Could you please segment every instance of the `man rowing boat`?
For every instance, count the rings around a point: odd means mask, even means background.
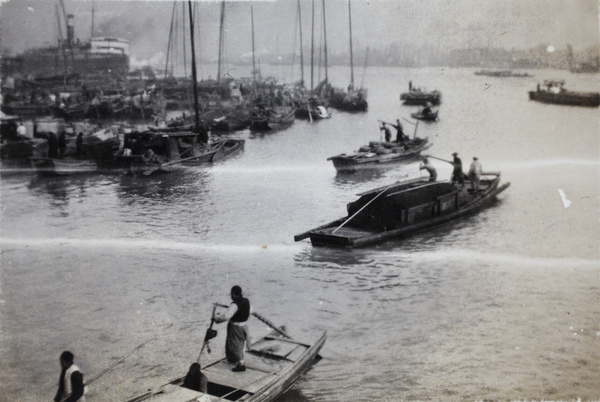
[[[220,323],[228,321],[227,329],[226,348],[226,357],[229,362],[236,364],[232,371],[239,372],[247,370],[244,363],[245,346],[249,339],[249,333],[247,323],[252,310],[249,300],[243,296],[241,287],[236,285],[232,287],[230,294],[232,302],[225,314],[215,314],[215,322]]]

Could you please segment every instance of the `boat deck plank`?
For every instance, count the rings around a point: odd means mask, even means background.
[[[233,365],[224,360],[202,370],[209,380],[218,379],[218,383],[227,386],[231,388],[243,390],[250,393],[255,393],[273,380],[285,364],[285,362],[275,362],[255,356],[247,354],[245,359],[246,371],[242,372],[232,372]]]

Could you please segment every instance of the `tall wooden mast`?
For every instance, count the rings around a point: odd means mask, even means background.
[[[304,81],[304,70],[303,51],[303,47],[302,28],[301,9],[300,4],[300,0],[297,1],[298,7],[299,31],[300,45],[300,56],[301,78],[301,84],[303,88],[305,84]]]
[[[208,135],[204,130],[200,130],[200,121],[199,117],[198,96],[197,84],[196,61],[195,54],[194,31],[194,25],[192,9],[191,0],[188,0],[188,6],[190,26],[191,47],[192,67],[193,89],[194,100],[195,114],[195,126],[196,132],[201,133],[201,138],[200,138],[203,143],[208,143]]]
[[[253,83],[257,82],[256,81],[256,73],[257,75],[255,60],[255,44],[254,27],[253,8],[251,5],[251,17],[252,37],[252,53],[253,71],[252,69]]]
[[[322,0],[323,10],[323,24],[324,44],[325,68],[325,82],[329,83],[328,82],[328,68],[327,47],[327,43],[326,22],[325,1],[326,0]]]
[[[354,88],[354,81],[353,60],[353,56],[352,35],[352,28],[351,9],[351,5],[350,0],[348,0],[349,24],[349,31],[350,53],[350,60],[351,74],[351,78],[350,85],[353,90]]]
[[[225,7],[225,2],[224,0],[221,2],[220,25],[219,38],[218,61],[218,65],[217,82],[220,82],[221,78],[221,68],[224,44],[224,29]]]

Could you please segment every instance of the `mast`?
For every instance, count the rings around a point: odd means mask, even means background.
[[[183,52],[184,72],[184,77],[187,78],[187,67],[186,46],[186,37],[185,16],[185,5],[186,4],[182,3],[182,22],[183,42],[183,46],[182,44]]]
[[[302,28],[302,24],[301,13],[300,0],[298,0],[297,5],[298,3],[298,11],[299,25],[300,47],[300,55],[301,77],[301,84],[303,88],[304,86],[304,70],[303,53],[303,49]]]
[[[224,21],[225,9],[225,2],[226,1],[222,0],[221,4],[220,25],[219,38],[218,61],[218,65],[217,82],[220,82],[221,76],[221,68],[223,48]]]
[[[58,9],[58,5],[55,5],[55,9],[58,29],[58,37],[60,45],[59,48],[63,55],[63,63],[65,72],[68,71],[67,57],[65,49],[64,38],[63,39],[62,27],[60,18],[60,14]],[[58,66],[55,67],[58,68]]]
[[[252,37],[252,56],[253,68],[252,72],[253,78],[253,83],[255,83],[256,79],[256,74],[257,74],[255,62],[255,45],[254,28],[253,7],[252,5],[251,8],[251,17]]]
[[[94,1],[92,0],[91,20],[91,38],[95,37],[94,36]]]
[[[324,46],[325,66],[325,82],[328,82],[328,70],[327,49],[327,44],[326,25],[326,21],[325,4],[325,0],[322,0],[323,10],[323,26],[324,42]]]
[[[314,4],[314,0],[312,0],[312,17],[311,38],[311,92],[313,91],[314,87],[314,79],[313,81],[314,73],[314,15],[315,9]]]
[[[172,54],[172,49],[171,51],[172,44],[173,28],[175,11],[177,3],[174,3],[173,5],[169,35],[167,51],[165,67],[165,77],[163,78],[167,79],[168,73],[169,55]]]
[[[195,57],[194,32],[194,26],[192,10],[191,0],[188,0],[188,6],[190,26],[191,48],[192,65],[193,87],[194,102],[195,112],[195,126],[196,132],[200,133],[200,125],[197,88],[196,60]],[[208,136],[203,132],[201,136],[201,141],[204,143],[208,143]]]
[[[74,56],[72,46],[72,37],[70,37],[69,22],[69,17],[73,17],[71,14],[67,15],[63,0],[60,0],[60,3],[66,27],[67,33],[67,43],[69,50],[70,55],[73,62],[72,64],[74,64]],[[73,30],[73,34],[74,36],[74,32]]]
[[[353,60],[353,56],[352,35],[352,30],[351,9],[351,5],[350,0],[348,0],[349,20],[349,30],[350,52],[350,60],[351,74],[351,78],[350,85],[353,90],[354,87],[354,81]]]

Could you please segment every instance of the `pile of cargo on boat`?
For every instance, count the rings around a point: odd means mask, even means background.
[[[313,246],[357,247],[396,237],[404,237],[429,229],[452,220],[460,218],[485,206],[495,199],[497,195],[506,189],[511,183],[500,184],[500,173],[483,173],[477,189],[468,185],[460,185],[448,182],[433,182],[423,178],[395,183],[359,194],[359,199],[347,205],[348,215],[295,236],[295,242],[309,237]]]

